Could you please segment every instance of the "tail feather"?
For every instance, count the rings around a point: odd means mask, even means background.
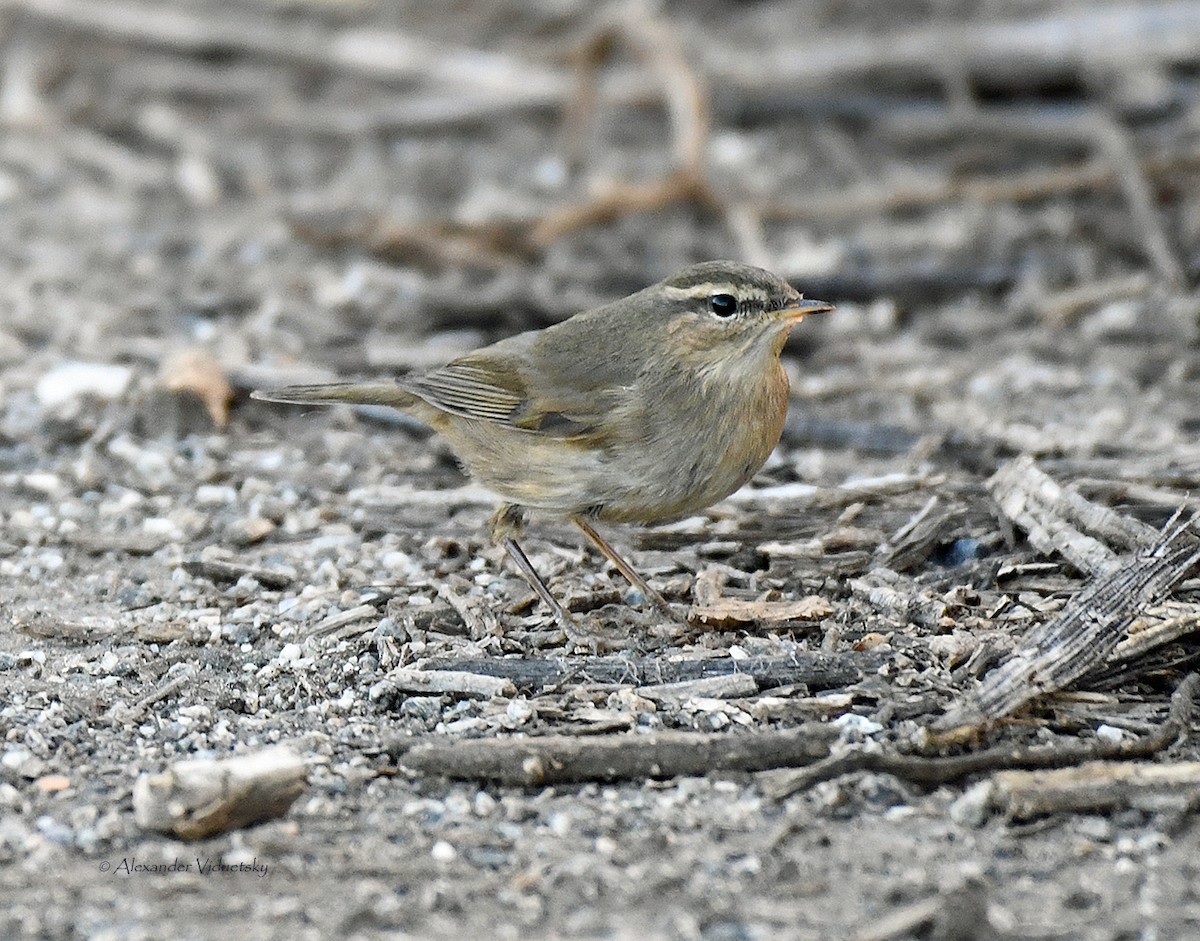
[[[418,401],[416,396],[402,388],[395,382],[380,381],[380,382],[295,385],[269,390],[256,390],[251,393],[251,398],[272,402],[298,404],[363,404],[391,406],[400,409],[409,408]]]

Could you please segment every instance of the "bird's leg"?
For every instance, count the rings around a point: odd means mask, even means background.
[[[664,597],[649,585],[635,569],[619,555],[613,547],[597,532],[588,519],[582,516],[576,515],[571,517],[572,521],[600,550],[618,570],[642,595],[671,620],[678,620],[678,617]]]
[[[494,542],[503,547],[520,572],[543,602],[551,611],[556,621],[570,635],[576,631],[576,627],[570,615],[554,596],[534,568],[515,538],[523,532],[525,521],[525,513],[520,507],[512,504],[504,504],[499,507],[489,520],[489,532]]]

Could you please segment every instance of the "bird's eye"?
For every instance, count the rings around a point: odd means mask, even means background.
[[[713,293],[709,298],[709,305],[711,312],[720,317],[725,318],[733,316],[737,312],[738,306],[737,298],[732,295],[727,293]]]

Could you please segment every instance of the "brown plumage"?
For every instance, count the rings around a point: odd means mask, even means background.
[[[393,406],[417,417],[445,436],[471,476],[506,501],[492,518],[492,532],[563,624],[570,619],[533,570],[516,541],[528,509],[570,517],[648,598],[669,614],[671,608],[594,530],[588,520],[653,523],[689,515],[718,501],[743,485],[762,465],[779,440],[787,408],[788,384],[779,356],[790,329],[806,315],[831,309],[827,303],[805,300],[785,281],[762,269],[731,262],[697,264],[628,297],[582,313],[554,326],[504,339],[430,371],[391,382],[297,386],[253,393],[256,398],[291,403],[364,403]]]

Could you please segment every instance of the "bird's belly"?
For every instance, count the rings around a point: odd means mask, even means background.
[[[571,440],[540,435],[493,423],[458,420],[453,427],[441,429],[472,478],[508,502],[567,515],[583,513],[614,498],[628,479],[619,456],[609,450],[586,446]]]
[[[759,470],[779,440],[786,412],[787,386],[781,371],[748,394],[735,396],[731,407],[724,408],[704,425],[657,411],[657,420],[647,423],[639,434],[591,445],[584,439],[559,438],[526,432],[495,423],[459,420],[440,428],[473,478],[506,501],[532,508],[567,514],[591,513],[606,521],[650,523],[674,519],[702,510],[737,490]]]

